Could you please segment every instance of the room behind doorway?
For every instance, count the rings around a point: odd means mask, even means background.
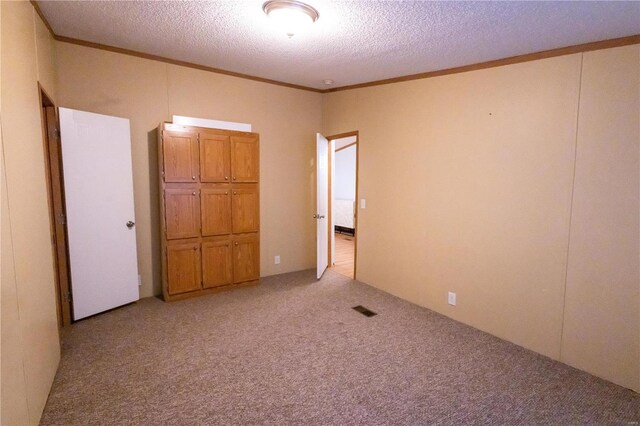
[[[331,266],[334,271],[351,278],[355,277],[356,236],[357,220],[357,176],[358,136],[356,132],[335,138],[329,137],[331,154],[331,184],[330,197],[331,225],[330,229],[331,235]]]

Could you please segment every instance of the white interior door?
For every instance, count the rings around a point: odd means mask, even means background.
[[[328,153],[328,140],[318,132],[317,138],[316,174],[317,178],[317,207],[315,216],[317,224],[317,279],[321,278],[328,265]]]
[[[139,299],[134,209],[130,133],[129,120],[125,119],[63,108],[59,109],[65,196],[69,246],[73,315],[76,320],[132,302]]]

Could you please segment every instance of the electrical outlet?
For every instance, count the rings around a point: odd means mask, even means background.
[[[138,275],[138,285],[141,286],[142,284],[142,282],[141,275]]]
[[[275,264],[280,264],[280,256],[278,255],[276,256],[275,257]]]
[[[452,292],[448,292],[448,304],[456,306],[456,293]]]
[[[361,199],[360,201],[360,205],[361,209],[365,209],[366,207],[366,199]]]

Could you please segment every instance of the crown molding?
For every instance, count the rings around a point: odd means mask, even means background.
[[[345,86],[323,90],[323,93],[328,93],[396,83],[429,78],[466,72],[503,66],[533,61],[543,59],[591,51],[636,44],[640,44],[640,34],[631,36],[581,44],[532,53],[514,56],[512,57],[440,70],[431,71],[422,73]]]

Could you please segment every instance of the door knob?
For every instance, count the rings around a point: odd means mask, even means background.
[[[132,229],[134,226],[136,224],[132,221],[128,221],[126,224],[127,228]]]
[[[192,176],[192,180],[195,180],[196,178],[196,176]]]
[[[326,217],[324,215],[320,215],[319,214],[318,219],[323,219]]]

